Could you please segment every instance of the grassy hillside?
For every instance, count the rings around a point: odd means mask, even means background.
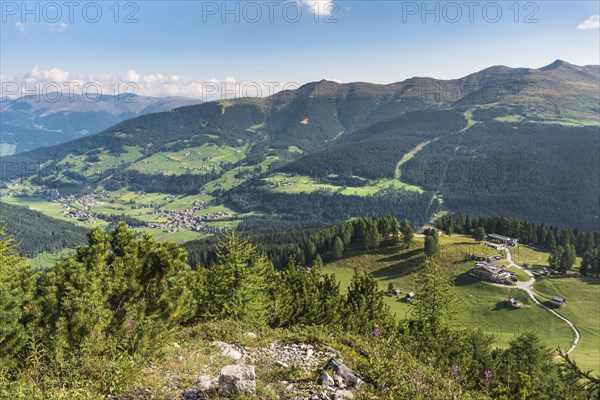
[[[537,281],[534,287],[540,301],[546,304],[552,296],[557,295],[567,299],[567,305],[561,308],[558,312],[575,324],[581,335],[580,343],[573,353],[574,358],[582,369],[593,369],[597,374],[600,370],[600,278],[574,278],[554,279],[542,278]]]
[[[510,341],[523,332],[532,331],[541,336],[549,347],[567,349],[573,340],[573,333],[567,325],[540,307],[535,305],[524,291],[511,286],[501,287],[483,282],[466,274],[474,262],[463,262],[464,254],[488,256],[498,253],[467,236],[454,235],[440,237],[442,260],[446,268],[452,271],[458,302],[458,313],[455,320],[457,326],[480,328],[486,332],[495,335],[497,346],[506,347]],[[344,287],[348,287],[355,268],[372,273],[378,281],[381,290],[387,290],[388,284],[393,283],[404,294],[416,290],[415,277],[421,268],[424,257],[422,252],[423,242],[422,238],[416,238],[414,244],[408,250],[400,247],[384,248],[372,253],[364,253],[350,249],[342,259],[326,265],[325,271],[336,275]],[[574,301],[567,308],[559,310],[567,319],[572,317],[575,324],[581,323],[582,338],[579,347],[573,354],[575,360],[584,368],[598,370],[598,339],[600,332],[596,315],[598,315],[598,282],[589,282],[584,280],[565,279],[561,280],[543,280],[537,283],[535,287],[541,293],[563,294]],[[397,318],[402,319],[410,315],[411,306],[407,302],[386,296],[385,301],[391,307]],[[524,305],[523,309],[513,310],[503,303],[509,297],[517,297]]]

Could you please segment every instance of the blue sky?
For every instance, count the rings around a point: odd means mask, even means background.
[[[99,81],[104,86],[113,81],[137,83],[142,94],[200,96],[203,82],[295,82],[300,84],[325,78],[343,81],[396,82],[415,76],[429,76],[448,79],[460,77],[492,65],[540,67],[559,58],[578,65],[600,64],[599,1],[477,2],[469,9],[468,2],[352,1],[328,1],[289,0],[277,2],[254,1],[154,1],[120,2],[117,16],[113,1],[99,2],[78,1],[71,10],[61,1],[27,3],[25,11],[21,1],[2,1],[2,23],[0,29],[0,70],[3,81]],[[129,14],[132,23],[124,23]]]

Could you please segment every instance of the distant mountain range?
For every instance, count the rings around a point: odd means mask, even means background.
[[[167,111],[182,106],[201,103],[200,100],[182,97],[167,97],[161,98],[135,95],[131,94],[112,96],[103,95],[97,98],[85,98],[79,94],[69,97],[68,93],[63,93],[58,100],[54,103],[54,94],[49,94],[45,97],[30,95],[15,99],[5,99],[0,105],[0,141],[3,155],[19,153],[40,147],[58,144],[84,136],[96,133],[127,119],[146,114],[163,111]]]
[[[410,217],[418,225],[440,209],[475,215],[504,215],[566,227],[593,230],[599,229],[600,160],[598,154],[600,147],[600,66],[576,66],[560,60],[538,69],[495,66],[453,81],[415,77],[402,82],[384,85],[359,82],[343,84],[324,80],[267,97],[209,102],[136,117],[117,124],[98,134],[4,158],[3,180],[33,176],[37,164],[58,173],[55,177],[36,178],[46,186],[127,187],[149,192],[162,188],[172,194],[203,190],[207,197],[244,212],[261,211],[282,218],[318,219],[322,222],[387,212]],[[209,144],[245,151],[241,159],[205,174],[203,182],[183,176],[175,188],[167,189],[174,181],[160,176],[169,161],[186,156],[176,152]],[[303,199],[296,193],[282,194],[266,186],[264,177],[275,172],[299,176],[344,190],[348,187],[370,187],[377,199],[348,203],[350,196],[328,198],[310,215],[299,217],[322,199]],[[400,184],[417,188],[422,197],[383,190]],[[230,168],[241,168],[237,175],[243,182],[220,181]],[[127,172],[123,174],[114,173],[115,161]],[[143,113],[147,106],[129,111]],[[155,173],[135,174],[136,169]]]

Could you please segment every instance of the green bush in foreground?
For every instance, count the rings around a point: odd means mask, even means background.
[[[264,342],[279,340],[325,343],[340,349],[347,361],[363,375],[369,384],[359,391],[360,398],[454,398],[543,399],[562,398],[583,399],[598,391],[596,378],[583,374],[573,363],[556,364],[551,349],[546,349],[535,335],[527,333],[514,340],[506,350],[493,349],[493,338],[476,331],[455,331],[446,322],[451,314],[449,307],[452,289],[445,280],[439,278],[435,251],[420,281],[420,297],[415,300],[416,318],[397,324],[382,300],[382,295],[372,275],[355,273],[347,294],[343,295],[334,276],[323,274],[317,262],[310,269],[291,261],[286,271],[276,271],[269,260],[252,245],[232,232],[219,246],[217,262],[209,268],[192,269],[186,264],[187,254],[175,243],[158,243],[146,234],[139,237],[122,222],[112,233],[95,228],[88,233],[88,245],[77,248],[76,254],[57,263],[47,270],[34,273],[15,250],[10,237],[0,235],[0,398],[22,399],[94,399],[111,395],[129,396],[144,376],[144,369],[147,364],[174,363],[172,341],[177,337],[185,346],[202,349],[213,339],[244,341],[244,333],[251,329],[261,333]],[[198,365],[192,364],[186,370],[194,370]]]

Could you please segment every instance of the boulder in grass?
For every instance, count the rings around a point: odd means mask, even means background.
[[[363,383],[363,379],[360,375],[343,364],[342,362],[335,358],[332,358],[328,364],[324,369],[333,371],[335,376],[337,376],[346,383],[346,385],[355,387],[360,385]]]
[[[235,394],[256,394],[256,380],[255,367],[253,366],[238,364],[240,365],[229,365],[222,368],[219,377],[219,396],[229,396]]]

